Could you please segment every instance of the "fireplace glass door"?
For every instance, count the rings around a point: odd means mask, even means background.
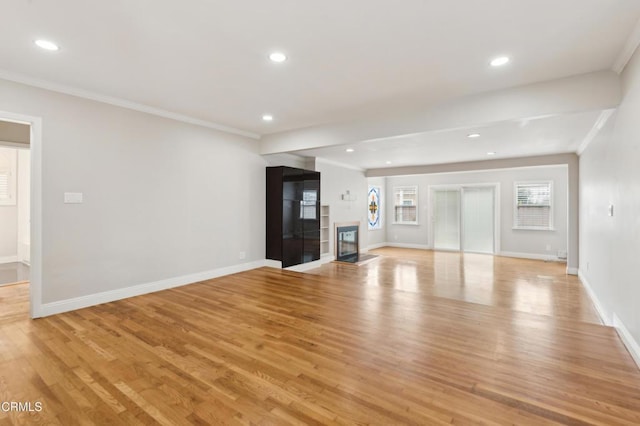
[[[337,261],[353,262],[357,262],[358,258],[358,226],[341,226],[337,228]]]

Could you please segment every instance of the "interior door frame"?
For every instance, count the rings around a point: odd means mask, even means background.
[[[464,247],[463,243],[464,237],[464,226],[462,214],[464,188],[476,187],[489,187],[493,189],[494,197],[494,252],[491,254],[495,255],[500,253],[500,227],[501,221],[500,216],[500,208],[501,204],[500,197],[500,188],[501,186],[499,182],[489,182],[485,183],[453,184],[448,184],[428,185],[428,192],[429,219],[428,236],[428,247],[435,250],[435,234],[434,230],[435,226],[435,191],[440,190],[455,190],[460,191],[460,249],[449,251],[464,252]]]
[[[0,140],[0,148],[6,148],[16,150],[16,170],[18,173],[15,178],[16,189],[20,187],[19,171],[20,169],[19,165],[20,151],[25,151],[30,152],[30,144],[28,145],[22,143],[10,142]],[[17,237],[16,241],[17,247],[17,262],[24,262],[24,259],[21,255],[20,245],[24,237],[23,231],[18,224],[17,231]],[[21,203],[18,195],[18,199],[16,203],[17,215],[20,219],[24,213],[24,209],[21,207]],[[29,166],[31,161],[29,156]],[[1,121],[7,122],[7,120],[0,120]],[[30,169],[29,174],[30,176]]]
[[[38,117],[4,111],[0,110],[0,120],[30,125],[30,155],[31,159],[30,170],[30,192],[31,200],[30,204],[31,216],[30,234],[31,238],[30,251],[30,283],[29,287],[30,299],[30,318],[36,318],[41,317],[42,295],[42,176],[42,119]]]

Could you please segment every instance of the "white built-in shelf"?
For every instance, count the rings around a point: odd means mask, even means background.
[[[320,250],[321,254],[329,254],[330,222],[329,218],[330,210],[329,205],[321,205],[320,226]]]

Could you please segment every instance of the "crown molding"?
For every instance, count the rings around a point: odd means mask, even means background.
[[[615,111],[615,109],[606,109],[601,112],[598,118],[589,132],[585,137],[575,152],[580,155],[585,151],[588,146],[595,138],[599,132],[605,125],[609,119]]]
[[[624,46],[622,50],[618,55],[612,67],[612,70],[619,74],[623,71],[629,61],[640,44],[640,20],[638,20]]]
[[[56,92],[74,96],[116,106],[161,117],[212,129],[253,139],[259,140],[261,135],[201,119],[135,102],[90,91],[56,83],[36,78],[2,69],[0,69],[0,78],[11,81]]]

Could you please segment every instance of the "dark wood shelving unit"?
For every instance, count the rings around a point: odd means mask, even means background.
[[[320,172],[282,166],[266,168],[266,258],[281,261],[284,268],[320,259]]]

